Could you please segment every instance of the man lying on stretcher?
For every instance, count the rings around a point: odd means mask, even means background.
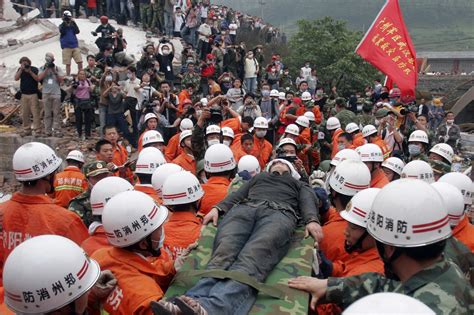
[[[216,225],[219,214],[225,215],[219,225],[214,243],[212,256],[206,268],[238,272],[262,282],[283,257],[287,254],[293,234],[299,222],[306,224],[306,236],[311,235],[317,243],[323,237],[318,218],[317,199],[309,185],[298,180],[299,176],[290,163],[280,158],[269,163],[268,171],[256,176],[237,191],[230,195],[209,212],[204,219],[205,224],[211,221]],[[257,290],[246,284],[230,279],[209,278],[203,278],[184,295],[168,302],[160,301],[151,307],[160,314],[248,314],[257,297]]]

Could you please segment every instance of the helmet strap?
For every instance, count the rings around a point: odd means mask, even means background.
[[[351,253],[357,250],[361,250],[362,248],[362,244],[368,233],[366,229],[364,229],[364,232],[353,245],[349,246],[345,244],[344,247],[347,253]]]
[[[379,255],[381,258],[384,264],[384,272],[386,277],[393,280],[400,281],[400,278],[394,273],[393,268],[393,263],[402,253],[402,249],[395,247],[393,254],[390,258],[386,258],[385,255],[385,251],[384,244],[376,240],[376,244]]]

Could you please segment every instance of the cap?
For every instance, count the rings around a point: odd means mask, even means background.
[[[72,17],[72,15],[70,11],[69,10],[65,10],[63,13],[63,16]]]
[[[383,118],[388,115],[389,112],[390,111],[384,108],[381,109],[377,110],[375,114],[375,117],[378,119]]]
[[[108,173],[110,172],[105,161],[96,161],[89,163],[84,166],[84,172],[86,177],[96,176],[102,174]]]

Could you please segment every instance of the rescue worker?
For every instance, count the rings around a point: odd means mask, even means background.
[[[236,148],[234,145],[233,151],[234,157],[237,163],[238,162],[239,162],[242,157],[247,155],[251,155],[253,149],[254,143],[254,138],[251,134],[247,133],[241,136],[239,142],[240,142],[240,146]]]
[[[123,314],[151,314],[150,302],[160,300],[163,296],[176,271],[173,262],[166,251],[161,250],[165,237],[163,225],[168,216],[168,211],[165,207],[157,206],[153,199],[142,192],[132,191],[126,191],[116,195],[109,200],[105,206],[102,215],[102,223],[109,242],[113,247],[100,249],[95,252],[92,256],[104,270],[110,270],[115,276],[118,282],[113,291],[107,298],[102,300],[104,310],[110,315]]]
[[[29,238],[40,235],[51,234],[67,237],[79,245],[88,237],[87,230],[77,215],[55,204],[47,194],[53,192],[54,177],[62,161],[50,147],[42,143],[30,142],[21,146],[15,151],[12,161],[14,174],[17,181],[21,183],[20,191],[14,193],[11,199],[0,204],[0,223],[3,240],[0,244],[1,248],[0,263],[0,268],[14,248]]]
[[[229,127],[222,127],[221,132],[222,130],[222,143],[229,147],[231,147],[233,141],[235,137],[234,134],[233,130]]]
[[[118,143],[119,138],[118,129],[114,126],[104,126],[104,139],[109,141],[112,145],[114,154],[113,156],[112,163],[119,169],[115,173],[116,176],[119,176],[133,183],[133,174],[129,166],[129,160],[128,153],[125,147]]]
[[[427,162],[420,160],[415,160],[406,164],[403,169],[400,177],[402,178],[419,179],[424,181],[430,184],[434,182],[434,175],[433,171],[431,167]]]
[[[121,192],[133,190],[133,186],[129,182],[122,178],[114,176],[110,176],[102,179],[94,185],[91,191],[90,198],[93,220],[89,227],[89,236],[86,240],[82,242],[81,246],[88,255],[90,256],[98,249],[111,246],[107,239],[102,223],[102,215],[105,204],[114,196]]]
[[[219,203],[226,197],[228,188],[236,172],[236,163],[232,151],[224,144],[217,144],[207,148],[204,159],[204,169],[206,173],[207,182],[201,186],[204,191],[204,196],[201,201],[199,209],[199,215],[204,216],[215,206]]]
[[[134,190],[142,192],[153,198],[157,204],[161,204],[163,202],[152,185],[152,175],[157,168],[162,165],[166,164],[166,161],[161,151],[153,147],[149,147],[142,150],[139,155],[137,161],[136,165],[135,174],[139,179],[139,183],[135,183]]]
[[[166,237],[164,243],[164,249],[170,252],[173,260],[175,259],[188,249],[192,244],[196,243],[199,238],[202,226],[202,219],[196,216],[199,209],[199,204],[202,199],[204,192],[197,178],[189,172],[185,171],[181,171],[176,173],[169,175],[165,181],[162,188],[163,194],[163,203],[172,213],[169,219],[164,225],[164,229],[166,233]]]
[[[308,175],[304,166],[304,162],[301,160],[297,154],[297,150],[298,146],[294,140],[290,138],[284,138],[280,140],[277,146],[276,157],[282,159],[286,160],[291,163],[300,176],[300,180],[308,184]]]
[[[445,143],[439,143],[435,145],[430,149],[428,158],[431,160],[438,160],[443,162],[451,166],[454,155],[454,151],[452,147],[449,145]]]
[[[228,188],[228,195],[236,191],[252,178],[256,175],[260,173],[261,169],[258,160],[252,155],[244,155],[238,162],[237,169],[237,173],[236,175],[230,184]]]
[[[208,125],[210,126],[206,127],[205,138],[207,146],[205,147],[207,148],[211,146],[222,142],[222,132],[220,127],[216,125]]]
[[[158,117],[153,113],[147,113],[144,118],[144,120],[143,124],[145,127],[144,131],[143,131],[139,137],[138,142],[138,151],[140,152],[143,148],[143,138],[145,134],[147,131],[156,130],[156,129],[158,125]]]
[[[421,160],[427,162],[428,158],[427,154],[429,146],[429,141],[427,133],[421,130],[414,130],[410,135],[408,141],[408,149],[410,157],[409,159],[410,161],[417,160]]]
[[[60,206],[66,208],[72,199],[86,190],[87,190],[88,185],[85,177],[81,170],[84,163],[84,158],[82,152],[74,150],[69,152],[66,158],[67,166],[62,172],[56,174],[54,184],[54,195],[55,203]]]
[[[162,134],[155,130],[148,130],[150,131],[146,131],[143,135],[142,144],[142,149],[138,151],[141,152],[144,148],[153,147],[157,149],[163,154],[165,154],[166,147]]]
[[[375,198],[369,217],[367,231],[376,241],[379,254],[384,263],[385,276],[373,273],[367,273],[346,278],[331,278],[323,280],[306,277],[300,277],[289,281],[290,287],[307,291],[312,294],[311,306],[315,306],[318,300],[323,303],[335,303],[344,308],[364,296],[378,292],[396,292],[415,297],[428,306],[437,314],[468,314],[472,301],[470,284],[464,279],[456,265],[449,262],[442,256],[446,241],[451,235],[446,207],[441,197],[431,185],[419,180],[397,180],[384,187]]]
[[[185,170],[190,172],[196,175],[196,161],[194,157],[192,148],[191,147],[191,140],[193,132],[190,130],[186,130],[181,132],[179,141],[180,145],[183,151],[171,162],[178,165]]]
[[[55,235],[42,235],[27,240],[16,248],[7,259],[4,269],[5,301],[9,308],[17,314],[87,314],[89,293],[97,294],[101,289],[105,289],[105,293],[110,292],[117,281],[108,273],[108,279],[101,277],[101,271],[97,262],[89,258],[78,245],[66,238]]]
[[[334,117],[329,117],[326,123],[326,128],[328,131],[331,137],[331,159],[334,158],[334,157],[339,150],[338,148],[337,141],[339,136],[343,131],[343,130],[339,121],[338,118]]]
[[[102,179],[112,175],[110,171],[108,170],[107,165],[104,161],[95,161],[87,164],[84,168],[84,170],[88,185],[88,189],[86,191],[72,199],[68,207],[69,210],[77,214],[82,220],[87,227],[93,222],[91,205],[90,198],[90,194],[93,187],[98,182]]]
[[[151,182],[153,187],[157,193],[160,198],[162,198],[162,187],[165,181],[169,175],[179,172],[184,171],[184,169],[180,166],[176,164],[172,163],[167,163],[160,166],[153,172]]]
[[[112,143],[111,143],[107,140],[102,139],[96,142],[95,147],[96,158],[98,161],[102,161],[106,162],[107,168],[111,171],[112,171],[116,168],[112,161],[113,161],[114,152]]]
[[[367,125],[363,128],[362,133],[363,137],[366,139],[367,143],[371,143],[375,144],[380,147],[382,151],[383,157],[384,160],[388,158],[391,154],[391,152],[389,148],[385,142],[378,134],[377,128],[372,125]]]
[[[356,117],[354,113],[346,108],[346,102],[344,98],[338,97],[335,101],[335,108],[337,114],[335,116],[340,122],[342,130],[343,129],[351,122],[355,121]]]
[[[371,177],[370,188],[383,188],[389,181],[384,172],[381,165],[384,161],[380,147],[372,143],[369,143],[357,148],[356,152],[357,151],[361,158],[361,161],[365,163],[371,173]]]
[[[339,260],[344,262],[349,256],[344,247],[344,232],[347,226],[347,222],[340,216],[340,211],[345,209],[354,195],[360,191],[369,188],[370,180],[370,172],[366,165],[360,161],[347,159],[342,161],[336,166],[329,179],[329,194],[331,206],[324,219],[323,232],[325,236],[319,247],[323,254],[331,261]]]
[[[289,138],[295,141],[295,142],[299,141],[299,135],[300,135],[299,131],[299,127],[295,124],[289,124],[285,129],[282,138]]]
[[[388,157],[381,165],[381,167],[385,174],[388,180],[391,182],[400,178],[403,169],[405,165],[405,163],[400,159],[396,157]]]
[[[356,148],[365,144],[366,142],[359,127],[356,123],[352,122],[348,123],[345,129],[346,132],[352,135],[353,142],[352,143],[355,148]]]
[[[182,151],[182,149],[179,143],[180,133],[186,130],[192,130],[194,126],[192,120],[187,118],[185,118],[181,120],[179,130],[180,128],[180,132],[175,134],[170,138],[166,147],[165,153],[165,157],[167,161],[171,161],[175,159]]]
[[[260,166],[262,170],[270,159],[272,151],[272,144],[264,138],[268,129],[268,123],[266,119],[262,117],[257,117],[254,122],[254,143],[251,155],[252,153],[259,161]]]

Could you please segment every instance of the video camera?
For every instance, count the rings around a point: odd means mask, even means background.
[[[404,116],[408,115],[410,113],[417,113],[418,111],[418,105],[414,104],[409,104],[406,106],[402,107],[401,111],[400,109],[400,114]]]

